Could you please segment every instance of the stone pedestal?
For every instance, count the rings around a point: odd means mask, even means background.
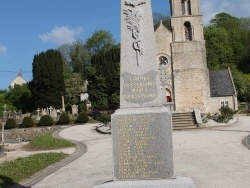
[[[166,107],[152,107],[150,108],[143,108],[121,109],[116,111],[112,118],[113,149],[114,165],[114,178],[117,180],[139,180],[160,179],[171,178],[173,175],[173,160],[172,137],[171,114]]]
[[[177,177],[174,179],[170,179],[154,180],[150,180],[132,181],[118,181],[112,182],[97,186],[96,188],[194,188],[193,182],[192,179],[188,178],[181,177]]]

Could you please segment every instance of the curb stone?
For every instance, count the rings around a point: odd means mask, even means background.
[[[242,140],[243,145],[249,149],[250,151],[250,135],[248,136]]]
[[[54,164],[40,171],[35,174],[30,178],[21,182],[18,184],[11,186],[11,188],[29,188],[36,184],[42,180],[46,177],[58,170],[65,166],[69,164],[73,161],[77,159],[81,156],[85,154],[87,151],[87,146],[83,143],[70,140],[69,141],[76,144],[76,148],[73,154],[57,163]],[[59,136],[60,131],[62,131],[63,130],[58,130],[53,133],[53,135],[57,138],[63,139]]]

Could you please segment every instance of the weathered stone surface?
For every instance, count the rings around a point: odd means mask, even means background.
[[[150,0],[131,1],[125,0],[121,0],[121,5],[122,10],[121,17],[121,73],[120,108],[146,107],[151,106],[162,106],[161,97],[161,91],[159,81],[159,76],[158,71],[155,40],[155,36],[153,28],[152,12]]]
[[[167,108],[163,107],[155,108],[122,109],[117,111],[112,117],[113,150],[114,160],[114,173],[115,179],[121,180],[158,179],[170,178],[173,174],[173,157],[172,138],[171,115]]]
[[[175,179],[159,180],[151,180],[133,181],[119,181],[108,183],[94,187],[97,188],[193,188],[195,187],[193,182],[192,179],[183,177],[176,177]]]

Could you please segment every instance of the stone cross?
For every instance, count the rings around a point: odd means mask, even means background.
[[[7,107],[5,103],[4,106],[4,111],[6,111]]]
[[[166,92],[165,88],[167,84],[167,80],[171,78],[171,75],[168,74],[165,66],[161,66],[159,67],[160,73],[160,82],[162,89],[162,100],[163,104],[166,103]]]
[[[49,108],[49,115],[53,115],[52,114],[53,107],[51,105]]]
[[[35,111],[37,111],[37,117],[40,117],[40,114],[41,110],[39,108]]]
[[[40,120],[40,114],[41,110],[39,108],[35,111],[37,111],[37,115],[36,120]]]

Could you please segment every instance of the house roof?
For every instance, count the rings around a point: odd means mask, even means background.
[[[215,97],[230,96],[236,95],[236,93],[233,80],[230,69],[226,70],[216,71],[210,71],[209,73],[210,81],[210,85],[211,97]]]

